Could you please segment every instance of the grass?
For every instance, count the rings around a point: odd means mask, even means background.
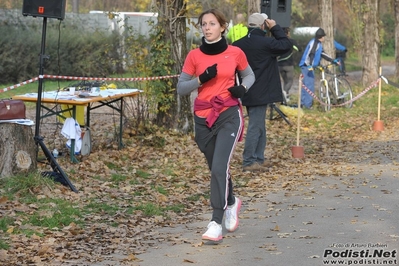
[[[109,169],[117,170],[119,167],[118,166],[111,162],[107,162],[106,165]]]
[[[10,217],[4,217],[0,218],[0,231],[5,232],[7,231],[9,227],[14,221],[15,220]]]
[[[58,198],[37,197],[39,196],[36,194],[46,189],[52,189],[54,185],[53,181],[38,174],[33,174],[26,176],[21,175],[10,178],[1,179],[0,185],[3,186],[4,190],[3,196],[9,198],[10,200],[17,199],[21,202],[34,208],[36,210],[32,213],[20,213],[23,223],[30,224],[36,226],[52,228],[67,225],[73,221],[76,222],[81,215],[80,210],[74,206],[70,201]],[[6,227],[12,223],[12,219],[2,218],[4,219],[0,219],[0,229],[4,231]]]
[[[9,244],[5,241],[1,239],[0,240],[0,251],[1,249],[5,250],[9,249]]]
[[[99,202],[93,201],[85,206],[85,210],[84,211],[86,215],[89,214],[95,214],[100,215],[102,214],[113,215],[120,210],[120,207],[115,205],[108,204],[103,202]]]
[[[137,170],[136,175],[139,177],[143,178],[147,178],[151,176],[151,174],[145,171],[139,170]]]
[[[136,206],[132,206],[127,208],[126,213],[129,214],[133,214],[137,211],[142,211],[145,216],[149,216],[160,215],[162,214],[162,212],[160,207],[152,203],[141,203]]]
[[[30,174],[26,176],[24,175],[17,175],[12,178],[8,178],[0,179],[0,187],[3,187],[5,192],[4,195],[12,199],[17,195],[22,198],[26,197],[28,198],[32,195],[32,191],[39,187],[51,186],[55,183],[51,179],[42,177],[39,173],[34,174]]]
[[[161,186],[158,186],[155,188],[157,192],[164,195],[168,195],[168,190],[165,188]]]
[[[35,226],[46,227],[50,229],[57,228],[61,228],[70,224],[73,222],[77,224],[83,224],[82,219],[82,214],[81,210],[77,206],[73,206],[71,202],[66,200],[60,199],[54,198],[56,199],[47,199],[39,200],[35,203],[39,206],[36,213],[28,216],[26,223],[30,224]]]
[[[182,213],[184,211],[185,207],[185,205],[183,204],[175,204],[177,205],[168,206],[165,208],[164,209],[164,210],[169,211],[171,211],[177,213]]]
[[[198,201],[201,197],[205,197],[204,196],[203,194],[193,194],[195,195],[191,195],[187,197],[187,200],[190,201]]]
[[[111,180],[117,185],[122,182],[126,181],[128,177],[125,175],[116,174],[112,174]]]
[[[345,62],[346,72],[359,71],[363,70],[362,69],[361,61],[358,58],[354,57],[347,57],[345,60]]]
[[[16,209],[13,213],[13,216],[7,216],[0,218],[0,229],[3,233],[3,237],[0,237],[0,249],[9,249],[9,244],[6,238],[7,234],[22,234],[29,237],[34,234],[40,236],[42,235],[40,228],[47,228],[52,230],[66,226],[73,222],[82,225],[83,223],[81,210],[71,201],[55,197],[45,197],[42,191],[53,191],[55,183],[50,179],[43,177],[39,174],[31,174],[26,176],[22,175],[18,175],[13,177],[0,179],[0,190],[3,200],[20,202],[18,205],[27,206],[20,210]],[[34,230],[35,226],[38,230]]]
[[[21,85],[21,86],[14,89],[8,90],[4,92],[0,93],[0,97],[3,99],[11,98],[12,96],[35,92],[38,92],[38,81],[34,81],[36,82],[29,83],[25,85]],[[59,89],[57,88],[62,88],[69,85],[72,82],[68,81],[59,81],[61,82],[50,80],[45,80],[43,87],[43,91],[51,91]],[[17,85],[15,84],[7,84],[0,86],[0,90],[12,86]]]

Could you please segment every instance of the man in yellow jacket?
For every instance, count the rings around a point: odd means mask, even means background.
[[[236,18],[237,22],[237,24],[235,25],[228,31],[227,38],[230,44],[237,40],[247,35],[248,31],[248,29],[246,25],[245,24],[245,18],[243,14],[242,13],[238,13]]]

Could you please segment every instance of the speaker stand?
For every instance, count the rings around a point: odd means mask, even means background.
[[[45,145],[43,141],[43,137],[40,136],[41,105],[42,106],[41,102],[43,87],[44,63],[44,59],[48,59],[48,56],[45,56],[46,31],[47,25],[47,17],[44,17],[43,20],[42,32],[41,49],[39,66],[38,95],[36,106],[35,136],[34,137],[35,143],[40,146],[46,157],[46,158],[59,180],[54,180],[68,185],[73,192],[78,192],[67,176],[61,168],[56,160],[52,154]]]
[[[273,118],[273,110],[274,110],[284,119],[287,124],[291,126],[291,124],[286,115],[277,107],[275,103],[272,103],[268,105],[270,108],[270,120],[274,119]]]

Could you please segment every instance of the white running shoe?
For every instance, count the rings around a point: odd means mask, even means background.
[[[230,232],[234,232],[238,227],[239,223],[239,219],[238,215],[242,204],[241,200],[239,198],[235,197],[235,203],[232,205],[227,207],[226,212],[225,221],[225,225],[226,229]]]
[[[289,98],[288,93],[284,90],[282,90],[283,94],[284,102],[287,103],[289,102]]]
[[[222,226],[214,221],[212,221],[207,225],[208,230],[202,235],[202,239],[205,240],[215,241],[216,242],[222,240]]]

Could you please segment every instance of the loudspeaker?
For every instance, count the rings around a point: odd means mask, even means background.
[[[282,27],[290,27],[291,23],[291,8],[292,0],[261,0],[261,13],[266,13],[270,19],[271,19],[275,20],[277,24],[278,24]]]
[[[61,20],[63,20],[65,16],[65,8],[66,0],[24,0],[23,5],[22,14],[25,16],[41,17],[54,18]]]

